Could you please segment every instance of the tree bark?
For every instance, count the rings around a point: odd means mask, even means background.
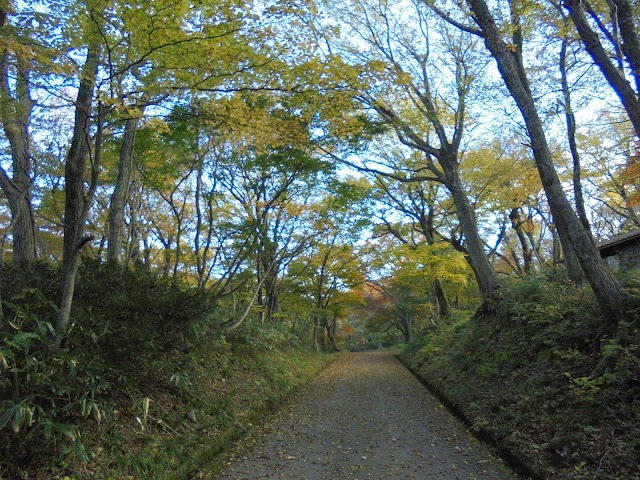
[[[585,279],[585,274],[582,269],[579,258],[572,245],[569,233],[565,224],[566,223],[556,221],[555,225],[558,235],[558,239],[561,246],[562,255],[565,269],[570,280],[577,284],[582,284]],[[575,224],[573,228],[577,228]]]
[[[128,118],[125,123],[125,127],[120,152],[118,170],[118,175],[114,191],[111,197],[109,213],[109,225],[107,255],[107,262],[122,263],[122,256],[123,240],[125,232],[125,209],[130,190],[134,143],[142,113],[141,111],[139,116]]]
[[[326,321],[325,330],[327,339],[328,339],[331,350],[335,352],[339,352],[340,350],[339,346],[337,344],[334,333],[334,327],[333,322],[335,321]]]
[[[82,248],[92,237],[83,237],[88,212],[91,205],[97,184],[102,131],[102,113],[99,113],[98,128],[92,170],[92,177],[89,192],[85,192],[84,186],[87,156],[91,154],[90,122],[93,94],[99,59],[99,44],[90,42],[85,63],[83,67],[76,102],[74,128],[71,144],[65,163],[65,202],[63,260],[63,290],[56,331],[55,344],[58,348],[69,331],[70,315],[77,273],[80,262]]]
[[[319,352],[320,350],[319,337],[319,333],[321,329],[319,319],[316,315],[313,319],[314,323],[312,337],[312,345],[314,350]]]
[[[567,72],[566,55],[568,40],[564,38],[562,44],[559,61],[560,65],[561,79],[568,139],[569,146],[573,162],[573,182],[574,200],[578,216],[586,231],[591,237],[591,230],[585,207],[582,191],[581,178],[581,164],[576,139],[576,122],[571,103],[571,95],[569,85]]]
[[[524,230],[524,225],[517,207],[510,211],[509,218],[513,228],[517,235],[522,248],[523,262],[523,268],[524,274],[529,274],[531,270],[532,252],[529,246],[528,239]]]
[[[403,335],[403,339],[404,343],[411,343],[412,341],[412,323],[413,323],[411,318],[403,318],[403,327],[402,331]]]
[[[497,62],[498,68],[505,83],[525,120],[540,178],[548,200],[561,242],[573,250],[602,310],[607,316],[610,322],[614,323],[627,313],[636,300],[623,289],[606,267],[590,237],[584,229],[566,197],[556,171],[541,120],[539,116],[526,78],[520,75],[512,52],[499,35],[499,31],[485,0],[466,0],[474,14],[474,19],[481,29],[485,44]]]
[[[12,179],[0,166],[0,186],[8,201],[14,225],[12,230],[13,244],[13,259],[17,262],[32,262],[37,256],[35,223],[31,197],[33,165],[30,146],[31,142],[28,130],[34,103],[30,96],[29,62],[20,58],[16,59],[15,72],[10,67],[10,53],[4,49],[0,54],[0,117],[5,135],[9,143],[12,160]],[[8,16],[6,10],[0,9],[0,29],[8,28]]]
[[[441,318],[449,315],[450,311],[450,303],[444,291],[440,278],[436,278],[433,283],[433,290],[438,306],[438,313]]]
[[[494,269],[486,255],[483,242],[479,235],[475,212],[468,199],[459,175],[456,152],[451,152],[448,156],[441,158],[440,162],[446,177],[444,184],[450,192],[456,208],[456,212],[465,241],[465,246],[480,290],[484,296],[490,296],[498,286],[498,279]]]
[[[170,274],[171,266],[171,245],[173,241],[173,235],[169,234],[165,243],[161,237],[161,241],[163,244],[163,277],[168,278]]]

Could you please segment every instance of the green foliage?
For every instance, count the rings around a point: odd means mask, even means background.
[[[72,320],[76,323],[60,349],[54,349],[53,338],[60,272],[44,262],[18,268],[3,264],[0,274],[5,318],[0,322],[0,478],[52,478],[67,475],[80,478],[111,477],[167,478],[168,472],[192,471],[245,429],[244,424],[317,371],[328,358],[312,355],[295,348],[299,342],[285,325],[271,328],[249,323],[225,340],[218,327],[220,317],[206,291],[177,286],[145,271],[132,271],[87,260],[81,268]],[[191,411],[198,422],[194,423],[186,416]]]
[[[405,350],[402,357],[416,368],[424,378],[462,411],[477,431],[492,438],[502,448],[509,449],[543,477],[558,479],[637,479],[637,440],[633,433],[640,418],[637,400],[640,396],[640,386],[637,373],[640,369],[640,332],[637,324],[622,324],[617,332],[603,331],[595,301],[589,291],[568,281],[562,271],[548,270],[539,275],[504,282],[491,314],[480,313],[469,319],[452,320],[420,332],[417,341]]]
[[[0,374],[0,431],[5,440],[2,447],[3,457],[12,458],[18,465],[29,457],[43,450],[59,450],[62,454],[75,456],[85,463],[91,454],[83,444],[78,426],[78,418],[92,415],[101,420],[103,407],[93,398],[104,386],[96,366],[84,364],[82,356],[66,350],[56,351],[52,348],[54,331],[52,324],[57,309],[38,288],[26,287],[4,304],[5,317],[0,327],[0,353],[3,359]],[[7,432],[10,425],[13,435]]]

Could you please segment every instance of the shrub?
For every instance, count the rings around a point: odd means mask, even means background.
[[[35,458],[73,455],[85,462],[92,454],[82,441],[88,418],[97,425],[110,418],[116,399],[135,395],[151,382],[162,386],[170,381],[163,352],[181,348],[189,337],[194,323],[208,321],[212,303],[207,293],[193,288],[179,287],[150,273],[130,270],[85,260],[79,272],[72,316],[73,328],[60,349],[53,348],[54,328],[57,316],[61,275],[58,269],[46,263],[36,262],[29,266],[3,265],[0,270],[4,316],[0,322],[0,458],[7,459],[8,476],[19,476],[22,469]]]

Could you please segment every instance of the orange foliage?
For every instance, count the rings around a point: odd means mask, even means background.
[[[349,335],[355,333],[356,331],[352,326],[348,325],[343,325],[340,327],[345,334]]]

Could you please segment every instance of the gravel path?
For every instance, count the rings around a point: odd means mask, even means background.
[[[299,399],[287,408],[258,442],[255,450],[232,457],[221,479],[283,479],[310,480],[331,479],[335,480],[358,479],[422,479],[445,480],[464,479],[511,480],[516,478],[492,459],[432,395],[388,352],[343,354],[313,382]]]

